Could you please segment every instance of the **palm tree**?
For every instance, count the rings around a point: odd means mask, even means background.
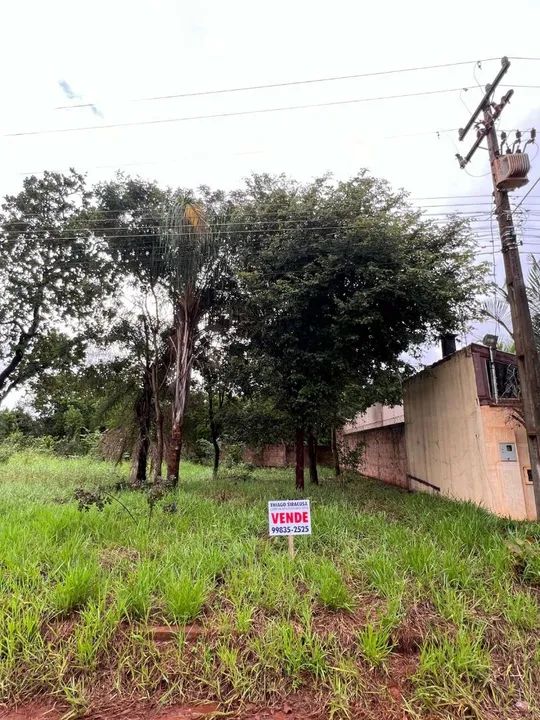
[[[532,319],[537,348],[540,353],[540,261],[535,257],[531,255],[531,267],[528,279],[528,294]]]
[[[540,263],[536,257],[530,256],[531,269],[529,270],[527,293],[537,348],[540,353]],[[493,298],[484,302],[482,309],[482,314],[486,317],[492,318],[502,326],[507,332],[513,341],[513,331],[511,325],[511,319],[508,301],[508,296],[505,288],[496,287],[496,292]]]
[[[207,308],[208,295],[219,270],[219,244],[200,206],[181,198],[175,202],[165,216],[162,225],[161,234],[168,271],[168,285],[174,302],[174,316],[173,331],[170,338],[172,354],[173,382],[171,447],[167,460],[167,476],[175,486],[178,482],[184,421],[196,340],[202,318]]]

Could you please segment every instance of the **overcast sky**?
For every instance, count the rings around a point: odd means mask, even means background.
[[[486,152],[478,152],[467,174],[459,169],[454,153],[468,150],[472,137],[458,147],[457,132],[442,131],[463,126],[484,92],[481,87],[493,79],[501,60],[484,61],[475,69],[475,60],[505,56],[539,57],[540,2],[409,1],[381,0],[374,2],[291,0],[255,1],[95,0],[91,3],[74,0],[21,1],[2,4],[2,87],[0,195],[20,189],[24,174],[72,166],[88,173],[90,181],[110,178],[117,169],[176,186],[211,185],[232,189],[251,171],[284,172],[303,180],[330,171],[338,178],[347,178],[363,167],[410,192],[429,213],[442,213],[445,207],[426,207],[438,203],[452,204],[452,210],[486,212],[479,222],[484,253],[489,251],[488,197],[426,200],[434,196],[485,195],[490,192]],[[470,87],[467,91],[287,111],[83,131],[12,136],[17,133],[178,118]],[[363,73],[461,61],[471,61],[456,67],[250,91],[151,101],[140,98]],[[517,88],[511,105],[504,113],[501,129],[529,128],[538,121],[540,88]],[[540,251],[540,218],[539,186],[526,201],[524,251]],[[540,61],[515,59],[504,82],[515,86],[540,84]],[[540,173],[540,155],[530,171],[533,182]],[[61,109],[57,108],[86,103],[95,107]]]

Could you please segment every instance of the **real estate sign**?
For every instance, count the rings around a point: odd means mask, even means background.
[[[276,536],[307,535],[311,534],[311,524],[310,501],[306,499],[301,499],[297,500],[277,500],[268,502],[269,536]]]

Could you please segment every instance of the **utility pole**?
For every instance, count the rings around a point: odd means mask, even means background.
[[[527,156],[523,153],[501,155],[495,124],[496,120],[513,95],[513,89],[506,93],[497,105],[492,100],[493,93],[510,66],[508,58],[502,58],[502,66],[493,83],[487,86],[484,97],[465,128],[459,131],[459,140],[463,139],[481,113],[484,120],[477,123],[477,139],[466,157],[457,156],[463,169],[486,137],[489,154],[494,191],[495,213],[498,221],[508,297],[511,313],[523,407],[523,415],[527,436],[537,517],[540,519],[540,365],[537,351],[519,252],[507,189],[525,184],[529,164]],[[500,159],[506,162],[503,169]]]

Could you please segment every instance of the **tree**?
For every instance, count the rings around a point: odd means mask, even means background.
[[[18,195],[6,196],[0,215],[0,251],[2,258],[0,281],[2,292],[0,299],[0,401],[14,389],[47,369],[64,368],[82,360],[87,343],[96,331],[94,312],[99,301],[110,288],[111,268],[102,251],[102,245],[84,222],[84,212],[89,207],[91,194],[86,188],[84,177],[72,170],[66,175],[46,171],[41,179],[31,176],[24,180],[23,189]]]
[[[238,426],[242,427],[246,421],[245,417],[241,417],[243,407],[253,387],[251,374],[244,351],[242,343],[236,338],[234,326],[230,318],[222,315],[220,322],[207,326],[206,331],[200,339],[194,365],[200,376],[202,385],[206,398],[209,437],[214,450],[213,474],[216,478],[219,469],[222,439],[228,435],[233,442],[238,440]],[[251,426],[248,420],[247,427]]]
[[[162,226],[162,242],[168,268],[167,283],[174,304],[174,317],[171,341],[173,382],[171,445],[167,465],[168,478],[176,485],[179,478],[179,468],[182,446],[182,434],[194,357],[195,345],[200,329],[200,323],[211,302],[216,278],[219,272],[221,257],[219,252],[218,233],[214,232],[202,206],[181,197],[169,209]]]
[[[334,183],[327,176],[304,186],[284,177],[252,176],[243,192],[235,194],[237,206],[230,231],[236,240],[245,307],[240,329],[249,342],[250,353],[267,367],[267,390],[278,408],[287,412],[295,428],[297,488],[303,488],[304,437],[307,429],[331,425],[368,405],[377,394],[380,400],[408,368],[402,354],[462,325],[475,309],[474,299],[482,283],[483,269],[475,266],[471,237],[466,225],[455,218],[442,227],[426,221],[407,204],[405,194],[392,192],[388,184],[363,172],[349,181]]]
[[[171,329],[172,318],[168,317],[167,302],[163,295],[162,286],[167,277],[168,268],[160,233],[164,213],[172,194],[154,183],[118,174],[114,181],[100,184],[95,189],[96,207],[89,211],[89,221],[97,234],[103,237],[115,266],[119,283],[117,298],[120,305],[128,305],[120,312],[116,309],[116,321],[108,338],[119,344],[132,360],[137,379],[138,391],[134,399],[133,412],[137,433],[132,453],[132,482],[139,485],[146,484],[148,457],[150,449],[152,418],[154,422],[156,456],[154,463],[154,478],[158,477],[161,471],[164,444],[163,439],[162,395],[165,389],[169,355],[164,338]]]
[[[29,387],[33,408],[43,433],[57,438],[67,437],[75,430],[95,431],[107,427],[115,427],[121,422],[125,421],[126,409],[133,401],[134,375],[128,359],[104,358],[89,364],[52,373],[45,373],[29,382]]]

